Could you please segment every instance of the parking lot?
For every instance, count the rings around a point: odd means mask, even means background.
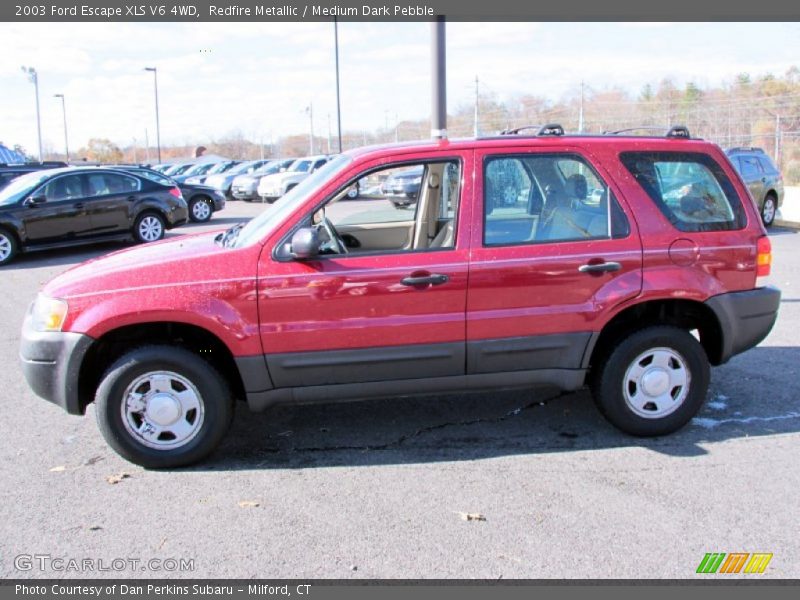
[[[784,293],[778,324],[763,344],[713,371],[708,401],[697,419],[677,435],[645,441],[618,433],[599,415],[586,391],[561,395],[545,390],[387,400],[323,406],[286,407],[255,415],[240,406],[231,431],[216,454],[195,468],[151,473],[125,462],[109,449],[96,430],[92,406],[84,418],[70,416],[29,392],[18,363],[19,330],[28,304],[44,281],[73,265],[123,246],[112,244],[25,255],[0,271],[0,361],[2,442],[0,446],[0,488],[5,515],[0,524],[0,577],[160,576],[298,578],[691,578],[705,552],[769,552],[775,554],[763,578],[800,577],[800,543],[797,538],[800,440],[800,345],[800,233],[774,228],[771,235],[774,253],[773,281]],[[137,569],[82,572],[15,568],[15,556],[36,554],[66,559],[193,559],[193,571],[148,572]],[[232,202],[206,225],[190,225],[168,233],[167,237],[225,227],[264,211],[267,205]],[[357,210],[359,202],[342,203],[346,210]]]

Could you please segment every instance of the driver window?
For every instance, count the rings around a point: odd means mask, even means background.
[[[443,161],[389,166],[372,171],[338,192],[328,204],[314,215],[312,221],[319,230],[322,254],[396,252],[453,248],[455,244],[455,226],[459,204],[461,167],[458,161]]]
[[[45,187],[43,191],[47,201],[49,202],[75,199],[84,197],[82,182],[83,175],[67,175],[69,176],[58,177],[49,182]]]

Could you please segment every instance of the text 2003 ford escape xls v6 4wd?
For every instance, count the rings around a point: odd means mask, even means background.
[[[335,158],[258,217],[221,235],[198,234],[118,252],[69,270],[47,284],[30,309],[23,328],[21,355],[26,379],[37,394],[78,415],[94,400],[100,429],[109,444],[124,457],[148,468],[186,465],[211,453],[229,426],[236,398],[258,411],[275,404],[548,384],[572,391],[588,383],[599,408],[621,431],[644,436],[668,434],[687,423],[705,400],[710,368],[761,342],[775,322],[781,293],[763,283],[771,267],[771,248],[754,203],[730,162],[716,145],[690,138],[685,128],[673,128],[665,137],[567,136],[555,125],[531,137],[513,133],[488,139],[433,142],[358,149]],[[411,167],[422,171],[416,207],[398,211],[387,198],[366,201],[364,212],[337,219],[333,206],[366,176],[380,181]]]

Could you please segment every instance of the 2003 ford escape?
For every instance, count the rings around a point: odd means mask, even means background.
[[[548,384],[572,391],[588,383],[599,408],[620,430],[643,437],[671,433],[687,423],[703,404],[709,382],[709,365],[718,365],[763,340],[775,322],[781,292],[764,284],[771,267],[771,247],[751,196],[724,153],[714,144],[691,138],[686,128],[673,128],[664,138],[625,135],[567,136],[559,126],[548,126],[535,135],[510,134],[477,140],[432,142],[357,149],[335,158],[258,217],[221,234],[192,235],[115,253],[73,268],[48,283],[32,305],[23,328],[21,355],[26,379],[37,394],[78,415],[94,400],[100,431],[121,456],[146,467],[182,466],[209,455],[224,435],[238,398],[257,411],[278,403],[308,402]],[[390,202],[364,202],[364,211],[333,222],[331,205],[346,197],[358,181],[363,195],[370,183],[416,166],[422,177],[415,209],[395,209]]]

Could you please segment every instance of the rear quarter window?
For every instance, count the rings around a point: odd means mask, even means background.
[[[742,229],[746,224],[746,217],[742,203],[733,185],[718,163],[711,156],[701,153],[663,152],[625,152],[620,155],[621,161],[658,208],[676,229],[686,232],[720,231]]]

